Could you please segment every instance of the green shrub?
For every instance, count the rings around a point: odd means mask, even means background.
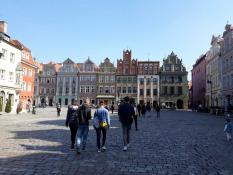
[[[2,110],[3,106],[3,101],[1,97],[0,99],[0,112],[2,112],[3,108]]]
[[[12,109],[11,106],[11,101],[12,100],[8,99],[5,109],[6,114],[7,113],[10,113]]]

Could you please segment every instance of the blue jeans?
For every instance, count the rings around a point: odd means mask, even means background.
[[[89,125],[79,125],[78,129],[77,138],[77,147],[80,147],[81,143],[84,148],[86,145],[88,135],[89,129]]]

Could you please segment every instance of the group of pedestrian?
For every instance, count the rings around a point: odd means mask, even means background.
[[[71,149],[75,149],[75,141],[76,143],[76,149],[78,154],[80,154],[81,150],[85,150],[86,148],[87,141],[89,129],[89,122],[91,119],[91,110],[89,106],[89,103],[86,99],[82,105],[78,106],[78,102],[76,99],[68,108],[66,120],[66,126],[70,128],[71,138]],[[118,112],[119,120],[121,124],[122,129],[123,141],[123,151],[127,151],[130,141],[130,134],[131,126],[134,119],[135,123],[136,130],[138,130],[137,125],[137,114],[138,116],[137,110],[135,106],[129,103],[129,97],[125,97],[124,102],[119,105]],[[107,132],[110,127],[110,118],[108,110],[106,109],[103,101],[100,101],[98,109],[95,112],[93,118],[93,126],[96,132],[96,143],[98,152],[102,152],[107,149],[105,145]]]
[[[149,116],[151,111],[152,106],[148,101],[145,105],[145,103],[139,103],[137,106],[138,116],[140,116],[145,117],[147,113]],[[160,118],[160,109],[161,109],[159,105],[155,103],[154,105],[153,103],[153,111],[157,113],[157,118]]]

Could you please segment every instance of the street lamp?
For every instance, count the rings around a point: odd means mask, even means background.
[[[210,84],[211,92],[211,104],[210,102],[212,108],[213,105],[212,102],[212,81],[211,80],[207,80],[207,83]]]

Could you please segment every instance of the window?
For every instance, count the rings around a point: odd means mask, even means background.
[[[20,73],[17,73],[16,76],[16,84],[19,85],[20,85]]]
[[[25,68],[23,68],[23,76],[26,76],[27,74],[27,69]]]
[[[133,77],[133,83],[137,83],[137,77]]]
[[[172,87],[174,86],[170,87],[170,94],[173,95],[174,93],[174,87]]]
[[[128,87],[128,93],[132,93],[132,87]]]
[[[110,82],[113,83],[115,82],[115,76],[111,76],[110,78]]]
[[[178,94],[181,95],[182,93],[182,87],[178,87]]]
[[[153,83],[155,86],[158,82],[157,78],[153,78]]]
[[[14,63],[15,58],[15,54],[14,53],[10,53],[10,62],[13,63]]]
[[[47,79],[47,84],[51,83],[50,82],[50,79]]]
[[[60,86],[59,89],[59,94],[62,94],[63,88],[62,90],[62,86]]]
[[[104,76],[100,76],[99,78],[99,82],[102,83],[104,82]]]
[[[103,93],[103,87],[101,85],[99,88],[99,92],[102,93]]]
[[[96,76],[95,75],[91,75],[90,78],[92,82],[95,81],[96,81]]]
[[[132,81],[132,77],[128,77],[128,83],[131,83]]]
[[[52,89],[52,94],[55,94],[55,89]]]
[[[86,92],[89,93],[90,91],[90,87],[88,86],[86,86]]]
[[[117,87],[117,93],[121,93],[121,87]]]
[[[28,69],[27,75],[30,77],[32,77],[32,70],[30,69]]]
[[[109,81],[109,76],[106,75],[105,78],[105,83],[108,83]]]
[[[163,89],[163,94],[167,95],[167,87],[166,85]]]
[[[14,79],[14,73],[13,72],[9,72],[9,80],[11,83]]]
[[[146,95],[149,96],[150,96],[150,89],[146,89]]]
[[[137,93],[137,88],[135,87],[133,87],[133,93]]]
[[[27,89],[28,92],[31,92],[31,84],[32,83],[28,82]]]
[[[107,86],[105,86],[105,93],[109,93],[109,87]]]
[[[123,83],[127,83],[127,77],[123,77]]]
[[[68,94],[69,94],[69,87],[66,87],[66,89],[65,93]]]
[[[49,94],[50,93],[50,89],[48,88],[47,87],[46,93]]]
[[[76,84],[76,77],[73,77],[72,82],[74,84]]]
[[[140,89],[140,96],[143,96],[144,94],[144,89]]]
[[[126,93],[126,87],[123,87],[123,92],[121,93]]]
[[[44,94],[44,88],[41,88],[40,90],[41,94]]]
[[[23,91],[26,91],[27,90],[26,83],[25,81],[24,83],[23,81],[22,86]]]
[[[110,93],[115,93],[115,87],[112,86],[110,89]]]
[[[144,83],[144,79],[142,78],[139,79],[141,85],[145,84]]]
[[[117,77],[117,83],[121,83],[121,77]]]
[[[81,86],[80,88],[80,92],[83,93],[85,92],[85,86]]]
[[[50,71],[47,71],[47,75],[50,75]]]
[[[157,96],[157,89],[153,89],[153,96]]]
[[[178,83],[182,83],[182,77],[180,76],[178,76]]]
[[[7,50],[3,49],[2,49],[2,53],[3,53],[2,57],[3,59],[7,59]]]
[[[69,99],[65,98],[65,105],[68,105],[68,100]]]
[[[25,59],[26,57],[25,53],[26,52],[22,51],[22,58]]]
[[[1,69],[0,70],[0,79],[3,80],[5,79],[5,70]]]
[[[91,86],[91,92],[94,93],[95,91],[95,86]]]
[[[149,78],[147,78],[147,85],[149,85],[151,81],[151,79]]]
[[[72,87],[72,94],[75,94],[75,87]]]

